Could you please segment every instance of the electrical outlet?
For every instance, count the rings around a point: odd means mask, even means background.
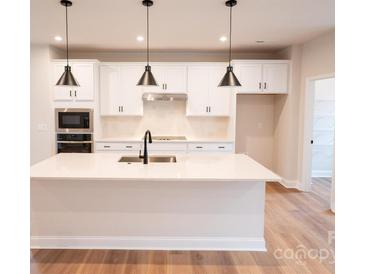
[[[37,127],[38,131],[40,131],[44,132],[48,131],[48,124],[42,123],[44,124],[38,124]]]

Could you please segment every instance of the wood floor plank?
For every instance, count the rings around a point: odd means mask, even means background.
[[[277,183],[266,183],[265,229],[265,235],[268,252],[226,252],[204,251],[159,251],[103,250],[32,250],[30,260],[32,274],[140,274],[226,274],[267,273],[271,274],[282,273],[324,273],[334,273],[333,255],[322,261],[316,256],[309,257],[307,252],[325,251],[334,252],[334,243],[329,241],[329,232],[334,230],[335,218],[333,213],[329,209],[329,202],[317,193],[303,192],[292,189],[287,189]],[[329,190],[331,185],[324,181],[321,191]],[[302,256],[295,257],[290,254],[300,254],[299,250],[303,251]],[[278,256],[280,250],[286,252],[286,256]]]

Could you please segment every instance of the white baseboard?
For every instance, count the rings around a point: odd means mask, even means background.
[[[282,178],[282,180],[278,182],[282,185],[287,188],[293,188],[298,189],[299,184],[298,181],[294,180],[289,180]]]
[[[330,170],[313,170],[312,173],[312,177],[332,177],[332,171]]]
[[[234,251],[266,251],[265,240],[264,238],[240,238],[196,237],[114,237],[68,237],[32,236],[30,245],[32,249],[117,249],[140,250],[211,250]]]

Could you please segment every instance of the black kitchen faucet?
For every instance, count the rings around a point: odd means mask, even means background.
[[[148,138],[148,142],[151,143],[152,143],[152,138],[150,130],[148,130],[145,132],[144,139],[144,153],[145,154],[141,155],[141,149],[139,152],[139,158],[143,159],[143,164],[148,164],[148,158],[147,141],[147,136]]]

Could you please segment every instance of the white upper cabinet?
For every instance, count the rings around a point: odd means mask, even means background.
[[[72,65],[72,68],[73,74],[80,86],[75,88],[74,99],[77,101],[90,101],[94,100],[94,65],[89,63],[76,63]]]
[[[226,66],[215,66],[210,69],[210,78],[209,82],[210,86],[209,99],[209,114],[212,116],[230,116],[231,97],[232,99],[233,90],[228,87],[218,87],[218,85],[226,71]]]
[[[52,83],[54,93],[54,97],[53,97],[55,101],[66,101],[70,102],[75,101],[94,101],[95,83],[95,62],[80,62],[72,61],[68,64],[70,64],[72,73],[78,82],[80,86],[71,87],[61,86],[56,86],[56,83],[64,72],[64,68],[66,65],[66,61],[57,61],[53,63],[53,79]]]
[[[263,64],[263,88],[264,92],[275,93],[287,93],[288,91],[288,64]]]
[[[289,63],[285,61],[275,61],[271,62],[265,61],[260,62],[240,61],[235,61],[234,66],[235,72],[242,86],[237,89],[237,93],[266,94],[273,94],[288,93],[288,83],[289,67]]]
[[[151,64],[152,72],[158,85],[157,87],[143,87],[143,92],[151,92],[160,93],[164,92],[169,93],[187,93],[187,66],[184,64]]]
[[[230,116],[230,102],[232,95],[232,90],[229,88],[218,88],[218,85],[225,72],[226,68],[224,65],[206,65],[192,65],[188,67],[188,91],[187,112],[187,116]]]
[[[164,76],[165,91],[169,93],[186,93],[187,91],[187,69],[186,65],[171,65],[167,67],[166,67],[165,71]]]
[[[237,76],[241,84],[241,87],[239,87],[239,92],[245,93],[260,92],[262,91],[262,65],[260,64],[243,64],[234,68]]]
[[[102,64],[100,67],[100,114],[107,116],[139,116],[143,115],[143,107],[141,87],[136,85],[143,72],[144,68],[142,65],[116,65]]]
[[[120,71],[121,81],[121,87],[119,91],[118,102],[121,108],[121,114],[123,115],[138,116],[142,116],[143,114],[142,87],[135,85],[143,73],[144,71],[144,66],[138,65],[128,65],[126,66],[122,66]]]
[[[119,66],[100,65],[100,71],[100,115],[112,115],[120,110],[118,102],[118,94],[120,91],[120,70]]]
[[[209,68],[206,66],[188,66],[188,91],[187,108],[186,112],[187,116],[208,116],[209,94],[209,85],[210,77]]]

